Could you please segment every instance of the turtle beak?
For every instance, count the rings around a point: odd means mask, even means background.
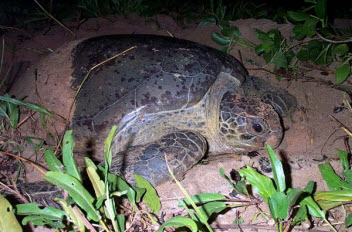
[[[266,144],[274,148],[278,146],[281,142],[283,136],[282,131],[283,130],[279,129],[277,130],[273,130],[267,135],[265,143]]]

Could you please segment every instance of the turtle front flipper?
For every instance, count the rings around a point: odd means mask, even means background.
[[[264,103],[272,105],[277,112],[280,116],[285,117],[291,115],[295,111],[297,106],[297,102],[296,98],[285,90],[276,87],[271,85],[263,79],[253,76],[249,76],[246,80],[242,85],[244,92],[247,97],[256,97],[260,99]]]
[[[171,179],[167,166],[167,163],[178,180],[181,179],[187,171],[203,157],[207,148],[206,140],[200,134],[189,131],[180,131],[178,132],[170,133],[160,139],[146,145],[133,147],[123,152],[116,154],[113,158],[110,172],[117,174],[122,174],[129,183],[134,183],[134,179],[133,174],[137,174],[142,176],[152,184],[155,186],[163,183]]]

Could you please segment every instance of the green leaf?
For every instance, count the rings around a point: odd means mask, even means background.
[[[284,193],[280,192],[276,192],[272,194],[272,197],[270,197],[268,202],[271,214],[274,219],[281,218],[279,219],[284,219],[287,217],[288,207],[288,199],[286,195]]]
[[[222,201],[226,200],[226,197],[224,195],[217,193],[200,193],[202,194],[193,195],[191,198],[195,204],[203,204],[214,201]],[[190,205],[190,203],[187,199],[182,200],[188,205]],[[181,201],[180,203],[179,201],[178,206],[181,207],[182,205]]]
[[[319,19],[324,20],[326,15],[326,12],[327,0],[317,0],[315,7],[315,12]]]
[[[68,204],[66,200],[60,199],[58,201],[63,209],[70,218],[75,226],[80,230],[78,231],[84,231],[85,227],[84,223],[81,217],[73,210],[72,206]],[[81,213],[82,213],[78,207],[77,210]]]
[[[220,33],[215,32],[214,31],[211,35],[212,40],[217,44],[223,46],[225,46],[229,44],[230,43],[230,39],[219,34]]]
[[[142,196],[146,193],[146,189],[144,188],[139,188],[134,186],[132,187],[136,194],[136,200],[137,204],[139,202],[141,202],[142,198]]]
[[[7,94],[3,95],[5,96],[0,96],[0,101],[2,101],[14,104],[15,105],[27,107],[32,110],[37,112],[41,112],[47,115],[52,116],[52,113],[49,111],[44,107],[31,103],[26,102],[12,98]]]
[[[45,114],[41,112],[39,113],[40,115],[40,121],[42,126],[46,129],[47,127],[45,118]]]
[[[12,127],[13,128],[17,128],[18,121],[19,117],[19,108],[16,106],[12,104],[9,104],[8,110],[9,108],[10,123]]]
[[[346,80],[349,75],[351,70],[350,64],[349,60],[347,63],[346,61],[340,65],[335,71],[336,80],[335,78],[337,84],[341,84],[342,83]]]
[[[66,191],[81,208],[87,212],[89,218],[93,219],[95,221],[99,221],[100,217],[99,213],[94,207],[92,203],[93,203],[94,199],[78,180],[70,175],[55,171],[48,171],[44,177],[44,178],[55,185],[59,186],[60,187]]]
[[[303,25],[303,31],[306,36],[311,37],[314,35],[315,35],[315,31],[316,25],[318,21],[316,18],[311,18],[307,19]]]
[[[286,189],[285,176],[282,165],[281,161],[279,160],[274,151],[269,145],[266,145],[266,147],[269,157],[271,165],[273,172],[274,178],[277,188],[278,191],[280,192],[284,192]]]
[[[336,149],[337,153],[338,153],[341,164],[344,169],[345,170],[349,170],[350,166],[348,160],[348,153],[345,151],[339,150],[341,149]]]
[[[93,161],[87,157],[84,158],[84,159],[88,176],[93,186],[95,193],[96,197],[98,198],[103,195],[105,194],[105,186],[104,182],[100,179],[100,177],[97,172],[97,168]]]
[[[47,225],[50,227],[57,229],[62,229],[66,227],[62,222],[63,221],[56,221],[48,219],[42,216],[32,215],[31,216],[27,216],[23,218],[22,223],[24,225],[25,225],[29,222],[37,226],[43,226]]]
[[[352,171],[348,169],[347,169],[343,171],[343,175],[345,179],[349,184],[351,187],[352,185]]]
[[[224,202],[210,202],[208,203],[207,203],[201,207],[200,208],[200,212],[201,210],[202,214],[206,216],[206,220],[208,220],[214,212],[215,213],[219,213],[225,209],[228,208],[225,204]]]
[[[220,168],[219,171],[221,176],[226,179],[231,186],[240,194],[247,196],[249,196],[249,194],[247,189],[246,184],[244,180],[239,181],[235,184],[232,182],[228,176],[226,176],[223,168]]]
[[[118,214],[117,217],[117,221],[118,227],[120,232],[125,231],[125,216],[122,214]]]
[[[339,57],[345,55],[349,50],[348,46],[346,45],[348,44],[336,44],[333,49],[333,53],[334,55]]]
[[[43,209],[40,209],[36,203],[28,203],[24,204],[17,204],[16,207],[16,214],[21,215],[32,215],[30,214],[45,216],[51,219],[55,219],[58,220],[63,218],[66,214],[64,211],[57,209],[53,207],[48,206]]]
[[[310,59],[310,55],[309,50],[305,49],[301,49],[301,51],[300,49],[297,55],[297,58],[302,61],[308,61]]]
[[[126,193],[128,199],[132,205],[136,205],[136,191],[122,178],[114,174],[109,173],[108,176],[108,181],[111,183],[112,191],[127,191],[127,195]]]
[[[189,228],[192,232],[196,232],[198,231],[198,227],[196,223],[191,219],[183,216],[176,216],[165,222],[164,222],[156,232],[163,232],[164,228],[175,227],[185,227]]]
[[[146,180],[141,176],[137,174],[134,174],[137,186],[140,188],[145,188],[146,190],[146,192],[143,198],[143,199],[148,206],[151,211],[157,214],[158,214],[161,208],[161,205],[159,197],[157,194],[157,193],[153,186]]]
[[[296,25],[294,26],[292,32],[293,30],[293,38],[297,40],[301,40],[306,36],[304,32],[303,25],[304,24],[298,24],[300,25]]]
[[[345,219],[345,227],[347,228],[351,226],[352,224],[352,214],[349,214]]]
[[[317,201],[324,200],[340,202],[341,201],[351,201],[352,199],[352,190],[339,190],[337,191],[321,191],[314,194],[314,199]]]
[[[112,157],[111,145],[117,129],[117,127],[115,124],[110,131],[108,136],[105,142],[104,147],[104,158],[108,166],[104,168],[106,169],[105,174],[106,176],[107,174],[107,172],[110,167],[111,167]]]
[[[0,194],[0,215],[1,213],[0,222],[0,231],[3,232],[22,232],[22,230],[21,226],[17,220],[16,217],[13,212],[13,208],[11,204]]]
[[[210,17],[203,19],[199,24],[199,25],[204,26],[211,24],[216,24],[216,18],[214,17]]]
[[[261,46],[261,50],[266,53],[268,53],[272,51],[275,51],[274,45],[275,47],[274,41],[270,40],[267,41],[265,41],[260,45],[258,47]],[[257,46],[256,49],[257,50]]]
[[[268,34],[258,29],[254,29],[254,32],[256,36],[260,41],[264,42],[268,41],[272,41],[272,39],[267,35]]]
[[[54,154],[52,150],[50,149],[49,149],[45,151],[44,154],[45,159],[48,166],[51,171],[57,171],[62,172],[63,166],[63,165],[59,160]]]
[[[302,201],[300,203],[301,206],[307,206],[309,211],[310,215],[324,219],[325,217],[326,212],[325,211],[320,209],[318,205],[313,199],[313,198],[309,196],[302,199]]]
[[[342,181],[338,175],[336,175],[333,169],[329,163],[324,163],[326,164],[319,164],[318,167],[324,180],[325,180],[327,185],[328,185],[329,189],[333,191],[343,189],[351,189],[351,186],[347,183],[344,181]]]
[[[310,194],[312,194],[312,193],[314,189],[314,185],[315,185],[314,181],[310,181],[306,184],[308,185],[304,188],[304,191]]]
[[[288,18],[294,21],[299,22],[307,20],[310,16],[308,16],[310,15],[303,12],[287,11],[287,14]]]
[[[226,37],[229,37],[233,39],[237,39],[241,38],[241,33],[239,31],[238,27],[234,26],[229,27],[225,28],[220,32]]]
[[[280,68],[281,67],[286,69],[286,70],[288,69],[288,65],[287,58],[284,52],[280,49],[279,51],[275,53],[275,54],[272,58],[270,63],[274,63],[276,68]]]
[[[304,191],[300,189],[296,188],[292,188],[294,189],[289,189],[287,196],[288,203],[288,207],[289,209],[293,207],[296,203],[298,199]]]
[[[308,213],[307,211],[307,207],[305,206],[301,206],[298,211],[294,218],[293,222],[292,223],[293,226],[301,224],[302,222],[308,220],[307,213]]]
[[[268,200],[276,191],[273,184],[271,179],[270,178],[260,174],[254,170],[254,169],[247,165],[247,169],[241,169],[238,171],[241,176],[245,177],[248,182],[252,185],[253,189],[261,195],[265,202],[268,202]]]
[[[74,158],[73,151],[75,144],[72,134],[72,130],[68,130],[65,134],[63,140],[63,148],[62,155],[63,163],[68,174],[72,176],[81,182],[82,182],[81,176],[77,167],[76,162]]]

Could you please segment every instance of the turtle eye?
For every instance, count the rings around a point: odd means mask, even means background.
[[[262,134],[264,131],[264,129],[262,125],[258,122],[254,121],[253,123],[252,121],[252,127],[253,131],[257,134]]]

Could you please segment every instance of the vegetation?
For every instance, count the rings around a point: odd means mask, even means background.
[[[222,33],[212,32],[212,39],[218,44],[222,46],[224,51],[229,52],[236,45],[244,46],[252,48],[257,55],[262,55],[267,64],[274,64],[274,70],[285,69],[287,72],[298,69],[295,66],[297,60],[301,61],[310,62],[315,65],[326,66],[333,64],[338,67],[333,72],[335,75],[335,80],[337,84],[343,83],[351,73],[351,69],[352,51],[349,45],[352,41],[349,39],[351,35],[344,32],[333,27],[328,23],[327,6],[327,0],[304,0],[309,5],[300,11],[288,11],[287,14],[288,19],[295,24],[292,31],[292,39],[296,40],[290,45],[285,37],[283,37],[278,29],[272,29],[268,32],[264,32],[257,29],[254,32],[261,43],[256,45],[245,40],[240,33],[237,27],[231,26],[223,15],[217,13],[211,18],[206,19],[202,24],[213,22],[217,24]]]
[[[348,153],[338,150],[341,162],[344,169],[343,174],[345,181],[335,174],[329,163],[318,166],[331,191],[314,192],[314,182],[310,181],[304,189],[294,188],[287,188],[285,176],[282,164],[270,146],[266,146],[272,168],[274,180],[259,173],[248,165],[238,170],[242,179],[234,183],[231,179],[224,174],[224,170],[220,168],[220,173],[241,197],[230,198],[218,193],[206,193],[190,196],[169,170],[172,176],[185,195],[185,199],[179,199],[178,207],[184,207],[189,217],[178,215],[160,225],[158,217],[161,206],[160,200],[154,188],[141,176],[135,175],[137,186],[130,186],[122,177],[109,173],[112,156],[110,147],[117,127],[113,127],[105,143],[104,156],[105,166],[96,166],[89,158],[85,158],[86,170],[90,181],[89,185],[93,186],[94,194],[86,188],[88,180],[83,180],[75,162],[73,154],[74,143],[71,131],[67,131],[62,142],[62,162],[58,160],[50,149],[45,151],[45,158],[50,171],[46,172],[44,178],[48,181],[64,190],[68,193],[68,198],[55,200],[60,203],[61,209],[48,206],[41,208],[35,203],[17,204],[13,209],[6,199],[0,196],[0,211],[7,216],[0,218],[0,231],[23,231],[14,215],[22,217],[21,223],[25,225],[29,222],[35,225],[45,226],[50,228],[85,231],[85,230],[94,231],[97,226],[107,231],[125,231],[127,219],[131,220],[137,214],[151,226],[159,227],[158,232],[162,232],[165,228],[186,227],[192,231],[213,231],[209,223],[215,215],[234,207],[243,207],[251,205],[257,205],[258,214],[266,215],[258,206],[262,201],[267,204],[278,231],[285,231],[304,222],[309,220],[309,215],[323,220],[330,226],[333,231],[337,231],[326,218],[327,210],[350,203],[352,199],[352,177],[348,159]],[[352,226],[352,215],[347,215],[345,223],[346,228]],[[149,210],[143,210],[141,205],[142,201],[146,204]],[[122,204],[122,199],[128,200],[128,204]],[[261,198],[255,198],[254,193],[260,194]],[[241,223],[238,217],[233,223]]]
[[[112,156],[110,147],[116,128],[113,128],[105,143],[104,156],[105,167],[94,164],[89,158],[85,158],[86,170],[89,180],[83,179],[74,160],[72,131],[67,131],[62,142],[62,161],[58,160],[53,150],[47,149],[43,155],[50,170],[45,173],[45,179],[67,192],[68,198],[58,199],[61,209],[50,206],[40,207],[35,203],[18,204],[14,207],[0,194],[0,231],[22,231],[21,225],[29,223],[57,229],[94,231],[98,228],[108,231],[125,231],[129,226],[129,219],[138,216],[142,223],[152,225],[160,232],[167,228],[187,228],[191,231],[212,231],[210,224],[215,217],[231,208],[255,205],[259,211],[257,215],[267,216],[258,206],[263,203],[267,204],[271,216],[278,231],[286,231],[305,222],[310,221],[312,217],[322,219],[333,231],[337,231],[329,221],[327,216],[330,211],[339,207],[345,212],[344,205],[350,204],[352,199],[352,173],[347,152],[337,150],[343,169],[342,176],[337,175],[329,163],[319,165],[319,169],[330,190],[322,192],[314,191],[314,182],[309,182],[304,189],[288,188],[282,164],[272,149],[267,145],[267,149],[273,172],[273,179],[261,174],[250,166],[237,170],[242,180],[233,182],[221,168],[220,173],[242,198],[230,198],[218,193],[206,193],[190,196],[179,182],[175,181],[185,195],[185,199],[179,199],[178,207],[184,208],[188,215],[178,215],[163,223],[159,217],[161,203],[156,191],[143,177],[135,175],[136,186],[132,186],[119,176],[109,173]],[[338,16],[351,16],[352,10],[347,7],[339,12],[329,8],[327,0],[305,0],[306,6],[302,9],[297,8],[298,4],[294,3],[286,8],[265,4],[258,0],[246,1],[212,0],[208,1],[142,0],[104,0],[98,1],[84,0],[74,1],[38,1],[38,4],[28,4],[28,1],[8,1],[0,3],[0,19],[6,19],[13,26],[23,26],[29,23],[45,20],[74,18],[105,17],[111,15],[129,15],[133,13],[148,17],[161,13],[169,14],[181,24],[197,20],[203,25],[215,23],[221,31],[212,33],[212,39],[221,46],[223,51],[228,53],[236,46],[243,46],[254,50],[257,55],[263,57],[267,64],[273,64],[273,70],[283,69],[289,73],[300,68],[297,61],[308,62],[315,65],[333,69],[336,85],[345,82],[351,74],[351,32],[337,29],[331,25],[331,18]],[[15,131],[24,121],[19,121],[21,109],[38,113],[42,125],[46,128],[46,117],[53,114],[45,108],[4,94],[0,98],[0,108],[1,136],[6,138],[0,149],[16,152],[24,150],[14,137]],[[276,29],[266,31],[254,30],[260,43],[256,44],[243,37],[237,28],[229,22],[241,18],[269,18],[278,22],[290,22],[294,25],[291,38],[286,38]],[[25,141],[36,151],[43,147],[44,140],[37,137],[24,137]],[[5,46],[3,41],[0,69],[0,90],[6,81],[9,71],[3,71],[4,50]],[[352,226],[352,213],[345,217],[345,228]],[[244,223],[242,218],[234,218],[234,224]],[[41,3],[47,12],[40,9]],[[86,186],[93,186],[92,192]],[[256,197],[255,192],[261,196]]]

